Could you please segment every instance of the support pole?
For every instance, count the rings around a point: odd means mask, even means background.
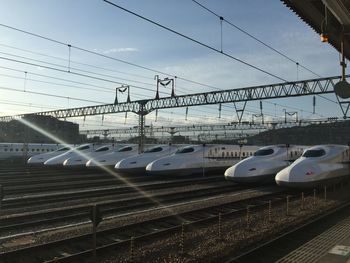
[[[140,109],[138,113],[137,113],[139,116],[139,127],[138,125],[139,131],[139,145],[138,152],[141,153],[144,151],[145,137],[145,116],[146,116],[148,112],[145,109],[145,105],[146,101],[141,101],[140,104]]]

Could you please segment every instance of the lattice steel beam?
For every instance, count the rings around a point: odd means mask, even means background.
[[[164,109],[181,107],[198,106],[222,103],[241,102],[257,100],[272,99],[321,94],[334,93],[334,84],[340,80],[340,76],[333,77],[305,80],[266,85],[235,89],[199,93],[154,99],[143,100],[114,104],[109,104],[66,109],[48,111],[33,113],[35,115],[52,116],[58,118],[64,118],[96,115],[126,112],[133,112],[140,115],[145,115],[154,110],[159,109]],[[10,116],[0,117],[0,121],[7,121],[18,118],[24,117],[26,114]]]

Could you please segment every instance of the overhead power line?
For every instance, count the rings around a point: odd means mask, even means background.
[[[207,7],[195,0],[191,0],[195,3],[201,7],[206,10],[210,13],[214,15],[220,19],[224,21],[231,26],[255,40],[271,50],[282,56],[288,60],[296,64],[296,65],[301,67],[311,73],[319,77],[323,77],[322,76],[316,73],[307,67],[302,65],[302,64],[290,57],[268,44],[251,34],[247,31],[221,16],[211,10]]]
[[[188,36],[187,36],[161,24],[145,17],[127,9],[121,6],[107,0],[102,0],[105,2],[113,6],[122,10],[139,18],[155,25],[173,33],[187,39],[200,45],[230,58],[239,62],[255,69],[266,74],[276,78],[285,82],[289,82],[287,80],[267,71],[260,68],[233,56],[206,44]],[[335,101],[327,98],[321,95],[316,95],[318,96],[333,103],[337,104],[339,103]]]
[[[218,53],[223,55],[252,68],[268,75],[283,81],[287,82],[287,80],[267,71],[254,65],[231,55],[202,42],[193,38],[183,34],[159,23],[152,20],[134,12],[127,9],[121,6],[107,0],[102,0],[107,3],[128,13],[140,18],[141,19],[153,24],[166,30],[182,37],[200,45]]]
[[[105,58],[122,63],[142,69],[167,76],[183,80],[184,81],[199,85],[208,87],[212,88],[216,88],[216,87],[185,78],[185,77],[173,75],[162,71],[141,65],[124,60],[113,57],[94,51],[90,50],[70,44],[57,40],[38,34],[21,29],[4,24],[0,23],[0,26],[32,36],[48,41],[74,49],[81,51],[98,56]]]

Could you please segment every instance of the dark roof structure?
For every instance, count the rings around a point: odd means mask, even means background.
[[[350,60],[350,0],[280,0],[301,18],[305,22],[319,34],[327,34],[329,43],[341,53],[341,40],[344,36],[344,49],[345,57]]]

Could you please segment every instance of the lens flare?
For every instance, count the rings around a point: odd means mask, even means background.
[[[161,208],[162,208],[168,212],[172,215],[176,216],[181,222],[185,222],[185,220],[177,215],[175,211],[174,211],[170,208],[165,206],[157,200],[152,197],[152,196],[135,185],[126,178],[124,178],[108,167],[100,166],[99,168],[118,179],[119,180],[136,190],[138,193],[152,201],[155,204]],[[55,136],[34,124],[22,118],[18,120],[18,121],[30,128],[40,133],[46,137],[49,138],[59,144],[62,144],[67,146],[80,156],[84,158],[90,159],[90,157],[84,153],[68,145],[68,143]]]

